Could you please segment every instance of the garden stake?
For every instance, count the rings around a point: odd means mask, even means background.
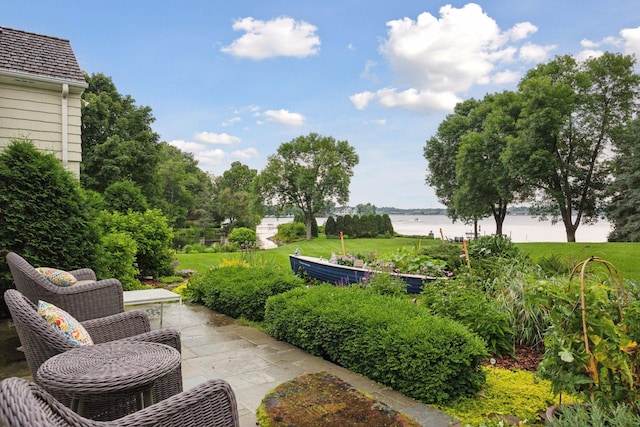
[[[622,277],[616,267],[606,260],[593,256],[588,259],[580,263],[573,269],[570,279],[571,280],[580,266],[580,278],[581,290],[580,295],[583,336],[586,352],[589,356],[588,371],[595,383],[596,387],[599,385],[599,376],[597,368],[597,362],[596,358],[592,353],[589,346],[586,316],[585,281],[585,272],[587,267],[590,262],[598,262],[604,264],[608,271],[611,280],[613,284],[621,322],[623,321],[623,315],[622,306],[620,298],[622,292],[622,297],[625,303],[627,302],[627,296],[625,291]],[[618,283],[620,287],[619,292]]]

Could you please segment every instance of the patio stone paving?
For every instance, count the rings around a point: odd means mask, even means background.
[[[222,378],[230,383],[236,395],[241,427],[256,427],[256,410],[267,393],[281,383],[307,373],[325,371],[337,376],[357,388],[391,407],[412,417],[424,426],[435,427],[448,427],[452,425],[451,418],[426,405],[409,398],[369,379],[310,354],[287,343],[279,341],[251,327],[237,324],[232,318],[211,311],[205,307],[186,303],[182,304],[164,303],[164,326],[181,330],[183,383],[185,391],[211,378]],[[0,323],[2,339],[0,346],[0,379],[10,376],[30,377],[24,356],[14,349],[19,345],[14,329],[10,327],[8,320]],[[134,306],[130,309],[144,309],[150,316],[152,330],[159,328],[160,317],[157,306]]]

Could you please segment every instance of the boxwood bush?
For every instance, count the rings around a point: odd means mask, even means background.
[[[267,300],[265,315],[265,329],[269,334],[337,364],[393,388],[397,391],[426,403],[443,403],[461,396],[471,396],[480,390],[486,377],[479,364],[487,354],[485,343],[477,336],[455,321],[431,315],[426,308],[414,304],[408,300],[379,295],[357,288],[337,288],[327,284],[312,288],[295,289]]]
[[[270,266],[258,267],[249,267],[245,264],[238,263],[234,265],[214,267],[205,273],[197,275],[190,280],[188,287],[187,296],[191,301],[201,303],[213,310],[235,318],[243,317],[252,321],[262,321],[264,317],[265,305],[267,298],[304,285],[304,280],[296,276],[290,271],[281,271]]]

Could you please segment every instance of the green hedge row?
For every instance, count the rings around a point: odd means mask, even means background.
[[[479,362],[488,355],[485,344],[481,339],[453,320],[433,316],[423,307],[418,306],[407,300],[374,294],[358,288],[341,288],[325,285],[312,288],[295,289],[268,299],[265,314],[265,327],[267,332],[275,338],[286,341],[307,351],[388,386],[401,393],[427,403],[443,403],[461,396],[472,396],[481,389],[485,379]]]
[[[243,317],[252,321],[262,321],[264,317],[265,305],[267,298],[304,285],[304,281],[287,270],[286,272],[269,267],[248,267],[240,265],[234,266],[216,267],[203,274],[198,274],[190,280],[187,293],[191,301],[201,303],[213,310],[235,318]]]

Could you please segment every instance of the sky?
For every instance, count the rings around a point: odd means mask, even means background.
[[[349,143],[360,156],[350,184],[350,206],[369,203],[378,207],[435,208],[443,207],[425,180],[428,166],[423,154],[425,144],[458,101],[513,89],[528,70],[559,55],[571,54],[580,60],[608,51],[640,55],[640,8],[636,0],[486,0],[473,3],[464,1],[364,0],[219,0],[64,2],[20,0],[0,0],[0,26],[58,37],[69,40],[83,72],[109,75],[120,93],[134,98],[138,106],[149,106],[156,121],[151,125],[163,140],[195,156],[201,169],[219,176],[236,160],[260,172],[281,144],[313,132]]]

